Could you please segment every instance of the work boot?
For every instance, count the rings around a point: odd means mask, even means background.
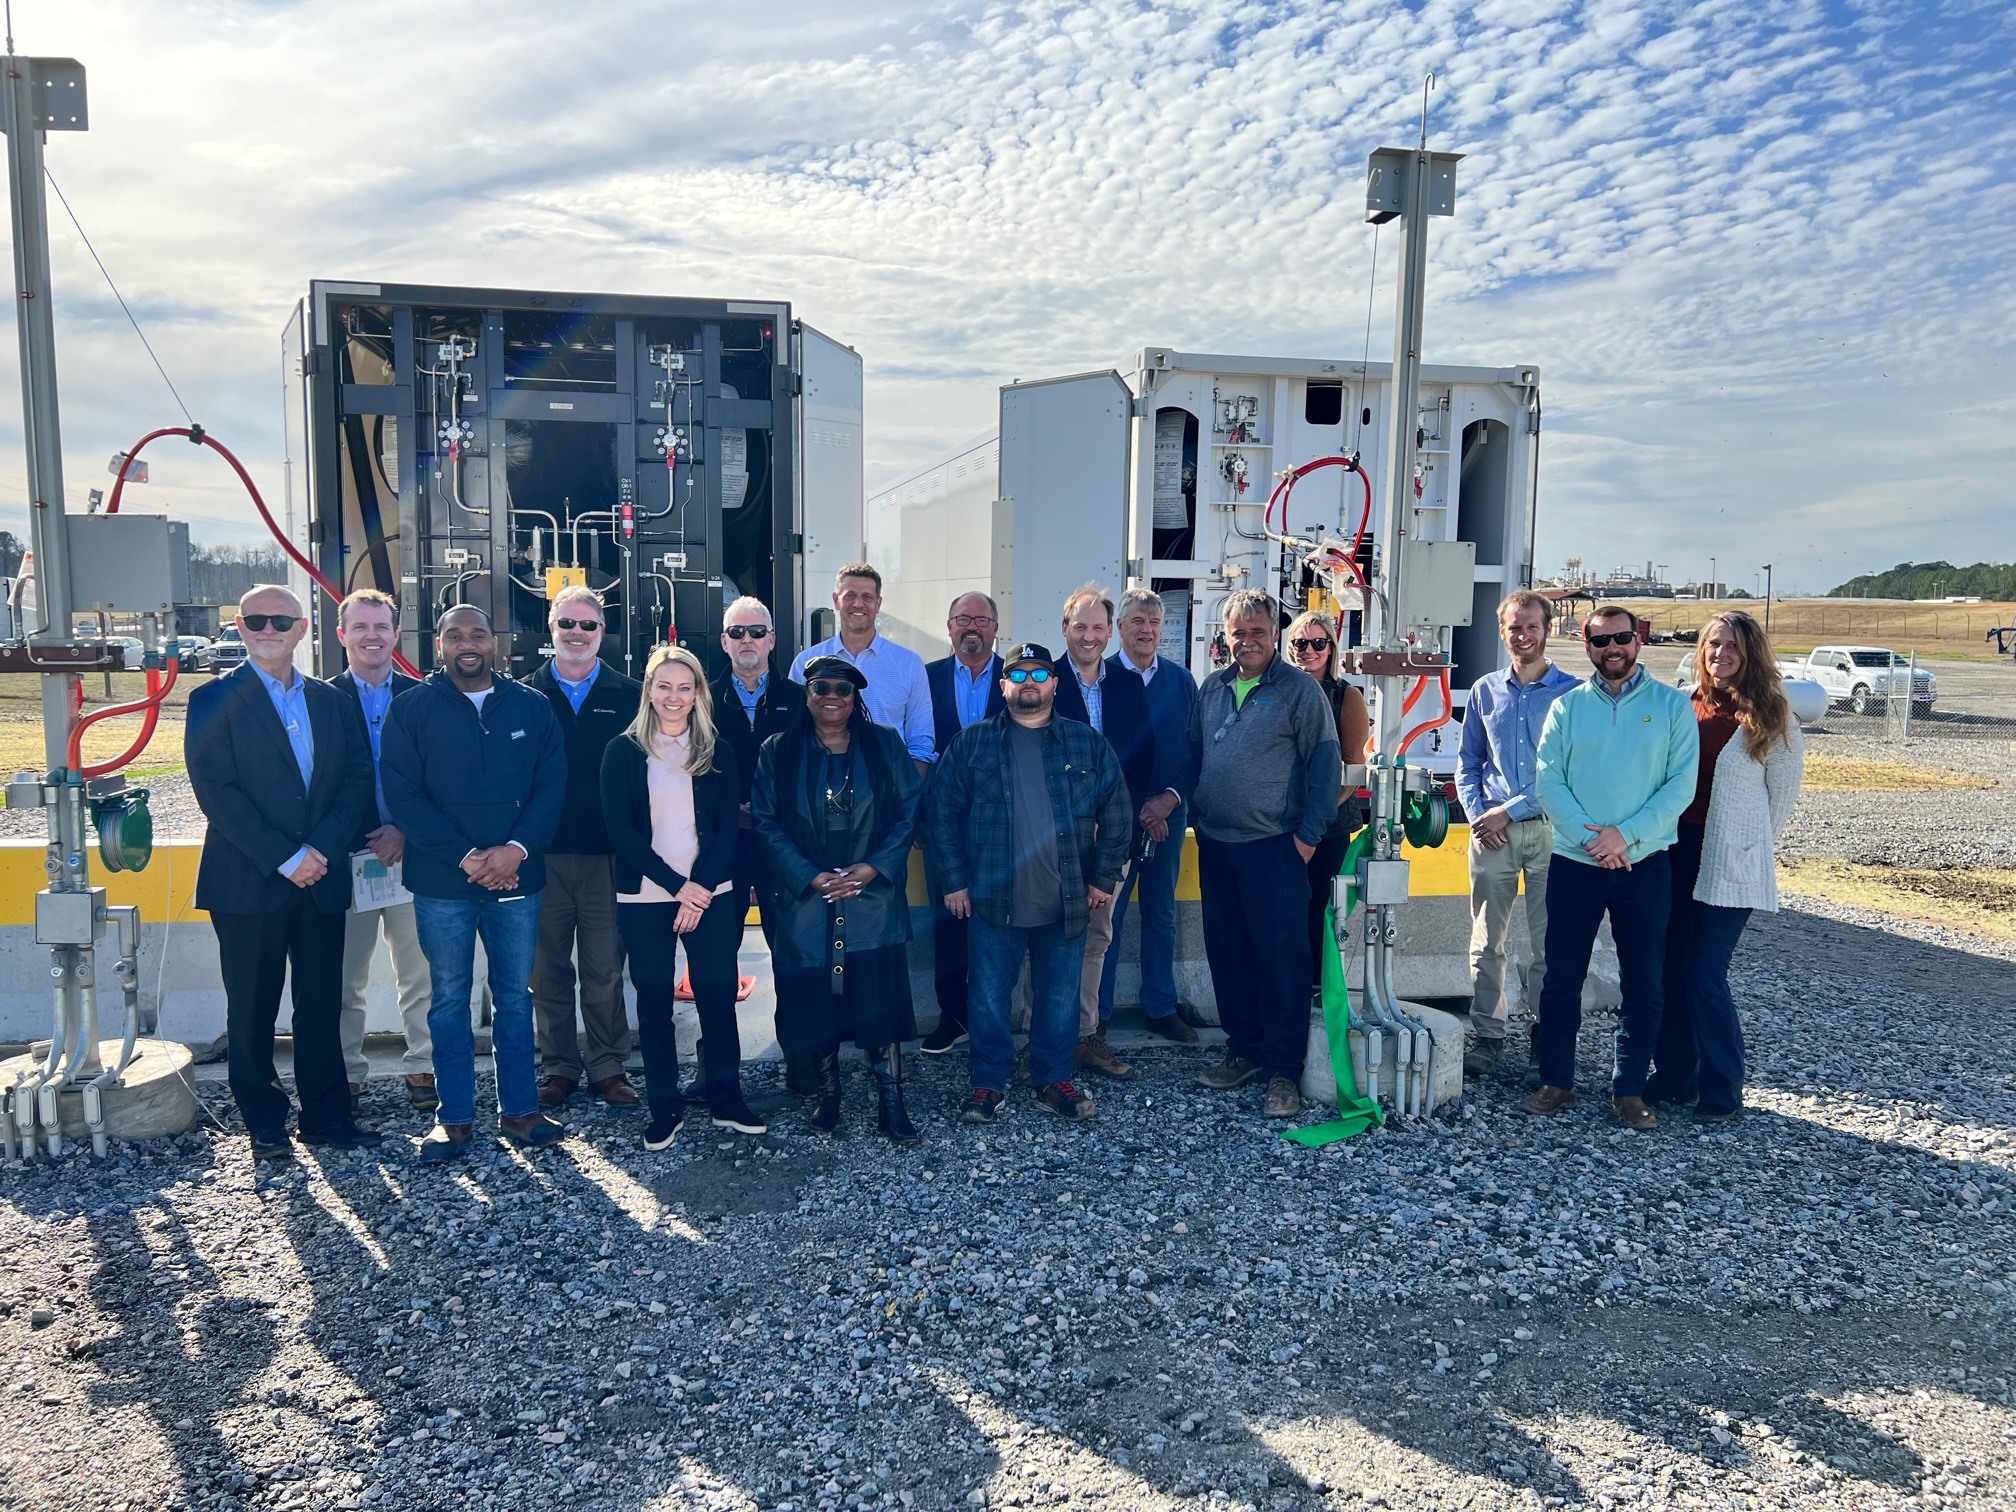
[[[810,1119],[814,1127],[829,1133],[837,1130],[841,1117],[842,1095],[838,1054],[837,1050],[830,1050],[815,1056],[818,1096],[818,1103]]]
[[[1161,1016],[1150,1016],[1145,1023],[1149,1032],[1156,1034],[1173,1043],[1182,1044],[1199,1044],[1198,1032],[1177,1013]]]
[[[1297,1084],[1287,1077],[1276,1076],[1269,1079],[1263,1101],[1263,1116],[1272,1119],[1293,1118],[1301,1112],[1301,1097]]]
[[[919,1133],[907,1113],[902,1094],[902,1065],[900,1047],[892,1044],[886,1048],[867,1052],[868,1063],[877,1085],[878,1099],[877,1123],[879,1131],[895,1142],[906,1143],[919,1139]]]
[[[1505,1041],[1500,1038],[1477,1038],[1466,1049],[1462,1071],[1466,1077],[1482,1077],[1495,1074],[1501,1063]]]
[[[1658,1120],[1642,1097],[1626,1096],[1612,1098],[1612,1110],[1618,1120],[1625,1128],[1640,1132],[1649,1131],[1658,1128]]]
[[[440,1105],[435,1076],[429,1072],[404,1076],[409,1104],[418,1111],[434,1111]]]
[[[516,1116],[500,1116],[498,1121],[500,1133],[514,1147],[522,1149],[543,1148],[558,1144],[565,1138],[565,1127],[544,1112],[536,1112],[528,1115]]]
[[[1199,1075],[1198,1081],[1209,1088],[1227,1090],[1238,1087],[1260,1075],[1263,1069],[1259,1062],[1228,1055],[1219,1063],[1209,1067]]]
[[[1080,1037],[1072,1059],[1075,1064],[1115,1078],[1130,1077],[1133,1068],[1114,1053],[1102,1031]]]
[[[473,1136],[473,1123],[438,1124],[423,1140],[420,1150],[420,1159],[425,1162],[436,1163],[461,1158]]]

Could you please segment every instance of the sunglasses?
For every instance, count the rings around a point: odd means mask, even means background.
[[[1590,647],[1603,648],[1614,644],[1621,647],[1631,645],[1637,638],[1637,632],[1633,630],[1606,634],[1589,634],[1584,637]]]
[[[567,630],[595,631],[601,629],[601,622],[596,620],[578,620],[566,617],[559,617],[554,622],[557,628]]]
[[[255,614],[238,615],[240,623],[244,629],[255,632],[264,631],[270,626],[273,630],[284,633],[291,630],[301,620],[300,616],[281,614]]]
[[[813,679],[807,685],[809,693],[817,697],[852,697],[855,692],[855,684],[845,679]]]
[[[1305,639],[1297,638],[1290,641],[1292,649],[1299,654],[1317,651],[1327,651],[1333,643],[1327,638]]]
[[[748,639],[760,640],[772,634],[771,628],[738,625],[724,627],[723,633],[727,638],[737,641]]]
[[[1007,671],[1005,675],[1010,682],[1017,684],[1032,682],[1039,684],[1047,683],[1054,676],[1050,668],[1016,668]]]

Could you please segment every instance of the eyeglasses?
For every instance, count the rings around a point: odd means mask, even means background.
[[[300,615],[270,614],[239,614],[238,619],[244,629],[255,632],[264,631],[270,626],[273,630],[284,633],[291,630],[301,619]]]
[[[566,617],[559,617],[554,622],[557,628],[567,630],[595,631],[601,629],[601,622],[594,620],[578,620]]]
[[[992,615],[953,615],[950,620],[951,625],[963,628],[988,626],[996,624],[997,620]]]
[[[1329,650],[1332,644],[1328,638],[1307,639],[1297,638],[1290,641],[1292,649],[1298,654]]]
[[[1052,679],[1053,673],[1051,669],[1040,667],[1035,668],[1015,668],[1007,671],[1006,676],[1009,681],[1018,685],[1028,682],[1039,684],[1047,683]]]
[[[1584,639],[1590,647],[1603,648],[1614,644],[1621,647],[1631,645],[1637,638],[1637,631],[1632,630],[1607,634],[1587,634]]]
[[[771,627],[732,625],[724,627],[723,634],[731,640],[755,639],[759,640],[772,634]]]
[[[815,697],[852,697],[856,691],[853,683],[845,679],[814,679],[807,683],[808,692]]]

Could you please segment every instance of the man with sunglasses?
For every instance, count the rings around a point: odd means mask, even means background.
[[[623,950],[618,929],[613,853],[601,802],[600,775],[605,748],[636,719],[643,686],[600,660],[606,619],[599,595],[584,585],[562,588],[548,607],[553,656],[526,681],[529,688],[545,697],[561,729],[567,760],[566,800],[546,855],[546,885],[540,904],[538,945],[532,980],[541,1071],[539,1104],[548,1109],[563,1106],[584,1079],[615,1109],[637,1108],[642,1099],[623,1068],[632,1047],[623,989]],[[577,1030],[577,981],[579,1024],[585,1032],[585,1056]]]
[[[1232,1089],[1265,1074],[1264,1113],[1271,1118],[1292,1118],[1300,1109],[1299,1083],[1308,1042],[1312,959],[1306,919],[1311,892],[1307,866],[1337,810],[1342,779],[1338,723],[1320,684],[1276,655],[1281,622],[1275,601],[1263,591],[1241,590],[1227,596],[1222,612],[1233,663],[1204,679],[1189,729],[1190,763],[1175,785],[1186,794],[1197,839],[1205,946],[1221,1023],[1229,1037],[1225,1058],[1199,1077],[1208,1088]]]
[[[998,609],[992,596],[978,591],[957,596],[948,607],[947,632],[952,654],[926,664],[936,758],[940,759],[963,729],[1003,711],[1002,676],[994,645],[999,626]],[[969,964],[968,953],[969,921],[948,911],[927,866],[927,885],[932,904],[934,984],[940,1019],[919,1047],[925,1055],[943,1055],[968,1039]],[[928,816],[929,780],[922,803]]]
[[[1114,749],[1090,725],[1054,717],[1057,670],[1046,647],[1023,642],[1004,653],[1003,711],[962,731],[939,763],[934,777],[926,857],[932,874],[945,888],[944,905],[957,917],[970,918],[970,1094],[962,1113],[964,1122],[992,1123],[1004,1099],[1015,1049],[1010,1030],[1011,1002],[1025,957],[1031,963],[1033,992],[1030,1046],[1031,1077],[1040,1106],[1071,1121],[1087,1121],[1097,1109],[1071,1082],[1086,931],[1091,910],[1108,905],[1123,870],[1134,811]]]
[[[1463,1067],[1467,1076],[1487,1075],[1500,1064],[1509,1025],[1509,1005],[1505,985],[1509,923],[1523,884],[1528,944],[1522,999],[1531,1012],[1544,983],[1546,966],[1547,882],[1554,835],[1537,798],[1537,751],[1543,725],[1556,700],[1579,681],[1552,663],[1546,653],[1553,616],[1552,602],[1529,589],[1510,594],[1497,608],[1498,632],[1511,657],[1511,666],[1482,676],[1471,688],[1464,711],[1456,779],[1458,796],[1469,819],[1471,1042]]]
[[[1642,1095],[1663,1015],[1664,950],[1671,901],[1669,849],[1676,843],[1679,819],[1695,795],[1699,751],[1697,723],[1690,698],[1639,668],[1639,628],[1634,614],[1618,606],[1601,606],[1588,615],[1582,635],[1595,675],[1556,700],[1546,719],[1536,756],[1537,798],[1552,827],[1553,845],[1547,885],[1546,974],[1539,1001],[1539,1088],[1520,1103],[1531,1114],[1550,1117],[1575,1104],[1575,1056],[1584,981],[1598,930],[1607,914],[1619,962],[1621,997],[1611,1077],[1612,1111],[1625,1128],[1643,1131],[1657,1126]]]
[[[935,759],[930,694],[922,659],[914,652],[878,634],[878,619],[883,600],[881,573],[870,563],[855,561],[838,569],[832,600],[839,626],[838,634],[801,650],[790,669],[791,679],[803,684],[808,663],[825,656],[837,656],[860,669],[868,680],[862,703],[871,721],[890,726],[903,735],[906,746],[921,776]]]
[[[733,873],[734,897],[745,913],[752,891],[760,893],[760,853],[751,818],[751,797],[760,747],[769,737],[794,724],[805,705],[805,686],[779,674],[772,661],[776,644],[774,622],[769,608],[753,596],[742,596],[727,606],[720,643],[728,663],[711,681],[716,732],[734,751],[741,785],[741,827]],[[759,918],[766,941],[773,940],[774,922],[765,908]]]
[[[241,600],[236,622],[248,655],[244,665],[194,690],[188,704],[185,749],[192,789],[207,822],[195,893],[196,906],[208,912],[217,938],[226,1002],[230,1088],[248,1127],[254,1159],[288,1160],[288,1099],[274,1067],[273,1045],[282,984],[291,971],[294,1060],[301,1140],[308,1144],[353,1150],[378,1141],[355,1125],[340,1039],[344,946],[351,895],[350,845],[374,799],[372,747],[357,703],[326,683],[302,675],[292,658],[308,627],[301,604],[288,588],[257,586]]]

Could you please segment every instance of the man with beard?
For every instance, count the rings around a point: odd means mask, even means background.
[[[1638,665],[1639,633],[1635,615],[1621,607],[1603,605],[1586,618],[1582,635],[1595,675],[1559,697],[1547,715],[1536,756],[1538,802],[1554,829],[1545,942],[1547,969],[1539,1003],[1539,1088],[1520,1103],[1525,1112],[1550,1117],[1575,1104],[1574,1076],[1583,984],[1598,929],[1607,913],[1618,955],[1621,998],[1611,1081],[1612,1110],[1625,1128],[1644,1131],[1658,1124],[1642,1096],[1663,1013],[1664,950],[1671,905],[1670,857],[1681,815],[1695,795],[1699,749],[1697,723],[1689,696],[1652,678]]]
[[[994,649],[999,613],[993,597],[977,591],[954,598],[948,610],[947,632],[954,654],[927,664],[935,755],[941,759],[961,730],[1003,710],[999,664]],[[968,1039],[968,919],[953,915],[945,906],[941,889],[932,881],[928,885],[933,915],[934,982],[940,1020],[919,1047],[925,1055],[942,1055]],[[924,800],[928,824],[929,785]]]

